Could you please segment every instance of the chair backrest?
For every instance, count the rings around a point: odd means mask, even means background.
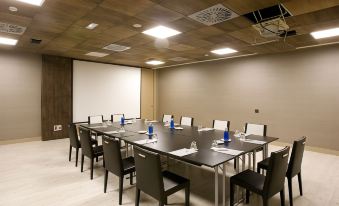
[[[267,125],[255,124],[250,123],[246,123],[245,126],[245,132],[246,134],[250,134],[262,136],[266,136],[267,130]]]
[[[79,148],[81,147],[80,142],[78,138],[77,129],[75,124],[71,123],[69,124],[68,125],[68,132],[70,141],[70,145],[75,148]]]
[[[161,168],[160,155],[140,148],[138,147],[134,147],[134,153],[136,173],[136,187],[142,191],[158,200],[164,197],[164,186]]]
[[[120,145],[119,141],[113,139],[105,136],[103,138],[103,143],[102,141],[103,147],[104,156],[105,166],[106,170],[107,170],[118,176],[121,176],[123,172],[123,166],[121,154],[120,149]]]
[[[180,125],[190,126],[194,126],[193,125],[194,118],[190,117],[184,117],[182,116],[180,120]]]
[[[281,191],[284,187],[286,171],[288,165],[289,147],[286,147],[281,150],[274,152],[271,153],[271,157],[270,158],[266,176],[264,184],[263,193],[266,197],[270,197]]]
[[[103,116],[104,115],[96,115],[94,116],[88,116],[88,123],[91,124],[103,123],[103,119],[104,121]]]
[[[290,159],[286,176],[291,177],[295,176],[296,175],[301,172],[301,168],[304,150],[306,141],[306,137],[302,137],[301,139],[294,141]]]
[[[230,123],[229,121],[219,120],[213,120],[213,124],[212,127],[217,130],[223,130],[227,129],[225,130],[229,131]]]
[[[173,117],[173,115],[165,114],[164,113],[162,120],[162,122],[170,122]]]
[[[91,136],[90,131],[84,128],[80,127],[79,129],[80,137],[80,141],[82,150],[82,154],[83,154],[88,157],[91,158],[93,157],[94,151],[93,153],[93,148],[91,142]]]
[[[124,114],[112,114],[111,117],[111,121],[114,122],[120,122],[121,121],[121,117],[124,117]]]

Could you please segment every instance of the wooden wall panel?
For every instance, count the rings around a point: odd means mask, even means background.
[[[55,56],[43,55],[42,60],[42,91],[41,104],[42,140],[48,140],[64,138],[68,137],[67,130],[67,124],[72,121],[72,58],[59,57]],[[54,132],[54,125],[62,125],[62,130],[60,131]]]

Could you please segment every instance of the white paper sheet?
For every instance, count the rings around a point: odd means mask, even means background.
[[[139,134],[146,134],[148,132],[146,131],[138,131]]]
[[[179,127],[174,127],[175,130],[183,130],[185,128]]]
[[[164,124],[165,127],[169,127],[170,126],[169,122],[168,124]],[[175,127],[176,126],[180,125],[178,123],[174,123]]]
[[[184,156],[195,153],[198,151],[194,149],[190,149],[184,148],[182,149],[181,149],[170,152],[169,153],[174,155],[177,156],[181,157]]]
[[[211,131],[215,129],[211,128],[201,128],[203,129],[198,129],[199,132],[204,131]]]
[[[104,133],[108,134],[118,134],[120,132],[116,131],[111,131],[107,132]]]
[[[146,144],[157,142],[157,139],[143,139],[145,140],[134,141],[134,143],[143,145]]]
[[[249,143],[257,144],[262,145],[267,143],[264,141],[256,140],[246,139],[244,140],[239,140],[241,141]]]
[[[212,147],[211,149],[215,151],[216,152],[218,152],[234,156],[236,156],[242,153],[243,153],[243,151],[231,149],[225,148]]]

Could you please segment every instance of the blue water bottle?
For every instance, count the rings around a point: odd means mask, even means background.
[[[125,124],[125,119],[123,115],[121,118],[120,124],[123,125]]]
[[[224,140],[225,142],[229,141],[229,134],[227,130],[225,128],[224,135]]]
[[[170,129],[174,129],[175,124],[174,126],[174,120],[175,119],[171,118],[170,125]]]
[[[148,127],[148,132],[149,138],[152,138],[153,132],[153,126],[151,122]]]

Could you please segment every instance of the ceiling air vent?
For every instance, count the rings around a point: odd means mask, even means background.
[[[36,39],[32,38],[31,41],[32,44],[39,44],[43,41],[40,39]]]
[[[130,49],[131,47],[124,46],[122,45],[115,44],[112,44],[108,45],[102,48],[104,49],[113,51],[120,52]]]
[[[22,35],[25,32],[26,28],[26,27],[21,26],[7,23],[1,22],[0,23],[0,32],[14,34],[18,35]]]
[[[226,21],[236,17],[238,16],[240,16],[228,8],[221,4],[218,4],[208,8],[201,11],[199,11],[189,16],[191,18],[199,22],[208,26],[209,26]]]

